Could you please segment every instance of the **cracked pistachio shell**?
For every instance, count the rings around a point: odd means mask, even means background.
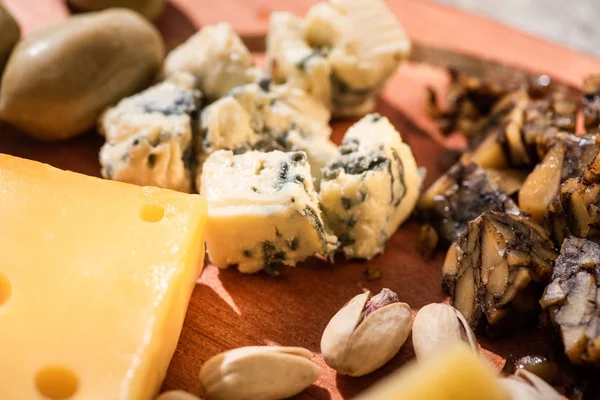
[[[317,380],[320,374],[320,368],[311,361],[312,353],[304,348],[291,347],[253,346],[235,349],[217,355],[208,360],[200,370],[199,376],[204,396],[209,400],[276,400],[290,397],[301,392]]]
[[[369,373],[382,366],[395,356],[406,340],[411,331],[412,321],[411,308],[405,303],[395,302],[378,309],[362,319],[364,308],[370,297],[370,291],[356,296],[337,312],[326,327],[321,340],[321,351],[324,359],[327,364],[341,374],[353,376],[361,376]]]
[[[477,352],[479,351],[477,341],[475,336],[464,317],[460,312],[450,305],[439,303],[434,303],[422,307],[416,315],[414,321],[412,331],[412,338],[414,349],[417,359],[423,359],[437,354],[452,341],[463,341],[468,344],[470,348]]]
[[[111,9],[104,11],[81,14],[53,24],[30,34],[15,47],[5,68],[0,89],[0,117],[33,137],[44,140],[58,140],[70,138],[94,126],[99,116],[106,107],[140,90],[150,82],[158,71],[164,55],[164,45],[160,34],[153,25],[133,11],[122,9]]]
[[[99,11],[109,8],[118,7],[127,8],[137,12],[147,18],[152,20],[159,16],[164,9],[165,1],[163,0],[68,0],[68,3],[75,9],[79,11]]]
[[[154,399],[157,400],[201,400],[201,399],[187,392],[179,390],[172,390],[163,393]]]
[[[520,368],[515,374],[509,377],[499,379],[502,385],[510,395],[511,400],[562,400],[563,398],[556,390],[542,379],[530,372]]]
[[[20,37],[20,28],[16,21],[6,8],[5,8],[0,1],[0,72],[1,72],[13,48],[19,39]]]

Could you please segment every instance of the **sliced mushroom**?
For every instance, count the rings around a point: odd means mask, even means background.
[[[538,148],[538,144],[541,138],[556,136],[558,132],[562,132],[571,133],[575,132],[576,115],[579,107],[575,101],[567,100],[561,93],[556,93],[551,96],[530,102],[524,110],[524,124],[522,128],[522,135],[531,158],[535,162],[542,158],[544,154],[539,152]],[[536,158],[536,149],[538,154]]]
[[[462,159],[468,159],[485,168],[529,167],[535,164],[539,159],[537,148],[538,139],[542,136],[555,134],[560,131],[574,132],[577,108],[577,103],[566,99],[559,93],[544,99],[533,100],[523,91],[509,94],[497,104],[498,112],[502,117],[497,118],[494,123],[481,129],[483,138],[473,150],[464,155]],[[490,122],[495,120],[491,117]]]
[[[497,334],[522,324],[529,317],[537,312],[539,307],[538,301],[552,273],[552,265],[557,256],[552,242],[543,229],[529,218],[523,216],[494,212],[486,212],[469,223],[467,231],[462,235],[448,252],[443,270],[443,287],[450,293],[452,305],[461,312],[474,330],[483,330],[490,334]]]
[[[519,205],[522,210],[532,215],[535,221],[539,223],[543,222],[550,202],[558,195],[562,183],[571,178],[581,175],[586,167],[593,159],[600,149],[599,142],[600,137],[593,135],[577,136],[563,131],[552,135],[548,134],[538,137],[538,154],[543,157],[542,161],[537,165],[531,174],[527,177],[519,194]]]
[[[498,211],[516,214],[520,212],[515,203],[503,192],[489,175],[483,169],[472,163],[466,164],[459,162],[452,167],[449,171],[435,182],[423,195],[419,203],[420,214],[436,228],[442,240],[448,244],[453,242],[467,230],[467,224],[485,211]]]
[[[539,223],[543,222],[549,204],[555,198],[559,191],[561,183],[561,172],[563,167],[564,157],[564,146],[555,146],[546,155],[541,163],[539,163],[525,181],[519,193],[519,207],[524,211],[530,214],[534,220]]]
[[[579,364],[589,363],[600,364],[600,245],[586,239],[569,238],[564,241],[554,267],[551,281],[547,286],[541,301],[542,307],[548,311],[550,320],[560,334],[566,354],[572,363]]]
[[[444,132],[460,131],[472,142],[477,142],[483,127],[494,123],[502,113],[497,111],[507,111],[511,108],[498,107],[499,103],[510,93],[521,90],[526,90],[530,97],[535,99],[547,96],[554,88],[549,77],[545,75],[541,75],[532,79],[526,74],[520,72],[510,72],[502,67],[494,67],[486,66],[481,73],[475,75],[473,71],[460,71],[449,68],[450,82],[446,98],[447,108],[443,111],[439,104],[437,94],[433,89],[429,89],[429,96],[428,109],[431,116],[436,118],[439,128]]]
[[[496,168],[521,167],[530,163],[524,142],[521,136],[521,128],[524,123],[524,111],[531,100],[525,91],[516,91],[507,95],[498,102],[492,111],[491,115],[479,129],[477,137],[470,141],[470,151],[463,155],[463,160],[469,160],[476,163],[484,168]]]
[[[595,240],[600,239],[600,152],[587,167],[580,177],[568,179],[561,187],[560,192],[548,207],[547,228],[552,234],[555,244],[561,245],[564,239],[570,236]]]
[[[522,82],[518,79],[510,81],[506,80],[502,81],[492,76],[484,77],[478,77],[465,74],[450,68],[450,83],[446,100],[449,109],[442,111],[439,106],[436,92],[430,90],[429,105],[430,114],[437,119],[438,127],[444,132],[460,131],[469,138],[475,135],[478,127],[490,113],[497,102],[504,96],[510,92],[520,88]]]
[[[513,169],[514,168],[502,169],[489,168],[484,170],[493,180],[498,186],[502,192],[504,192],[507,196],[511,196],[519,191],[521,188],[529,173],[525,170]]]
[[[591,163],[600,149],[600,135],[596,134],[591,134],[579,135],[563,131],[554,132],[552,131],[546,131],[546,133],[537,137],[536,144],[537,154],[541,160],[554,146],[564,146],[566,161],[562,176],[562,181],[581,175],[589,163]]]
[[[584,125],[587,132],[600,132],[600,75],[592,75],[583,80],[583,89],[584,93],[582,99],[584,119]]]

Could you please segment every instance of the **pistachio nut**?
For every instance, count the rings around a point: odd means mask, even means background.
[[[321,341],[321,351],[325,362],[339,373],[352,376],[360,376],[370,373],[383,365],[395,356],[410,334],[412,323],[411,308],[405,303],[399,303],[396,293],[388,289],[383,289],[380,293],[369,300],[370,295],[368,291],[353,298],[333,316],[324,331]]]
[[[562,400],[563,398],[554,388],[536,375],[524,369],[520,369],[514,374],[509,377],[500,379],[501,383],[509,394],[512,400]]]
[[[180,390],[172,390],[163,393],[158,396],[155,400],[201,400],[201,399],[187,392]]]
[[[422,359],[438,353],[440,349],[447,346],[450,341],[464,341],[476,352],[478,352],[478,344],[475,336],[462,314],[452,306],[440,303],[432,303],[421,308],[415,317],[412,332],[413,346],[417,359]]]
[[[301,392],[317,380],[320,374],[320,369],[316,364],[310,361],[312,354],[309,350],[297,347],[253,346],[235,349],[217,355],[208,360],[202,367],[199,374],[204,396],[209,400],[276,400],[290,397]]]

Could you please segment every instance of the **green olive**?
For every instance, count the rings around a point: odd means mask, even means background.
[[[70,138],[94,126],[98,117],[106,107],[144,88],[157,74],[164,56],[164,43],[159,33],[148,21],[132,11],[124,9],[109,10],[78,15],[35,32],[28,36],[16,46],[7,64],[0,89],[0,118],[16,126],[32,137],[45,140],[57,140]]]
[[[9,56],[13,48],[19,39],[20,37],[20,30],[19,26],[11,14],[5,9],[0,2],[0,71],[1,71]]]
[[[149,19],[152,20],[159,16],[164,9],[165,1],[163,0],[67,0],[73,9],[80,11],[98,11],[114,7],[128,8],[137,12]]]

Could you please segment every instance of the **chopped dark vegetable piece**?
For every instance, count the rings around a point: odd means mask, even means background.
[[[462,313],[473,330],[483,330],[493,335],[521,325],[537,313],[539,306],[538,302],[545,286],[550,280],[553,263],[557,256],[553,243],[542,228],[527,217],[494,212],[486,212],[468,224],[468,229],[448,251],[443,270],[443,286],[451,297],[451,304]]]
[[[600,153],[588,166],[580,177],[568,179],[561,187],[560,192],[548,207],[547,228],[552,234],[554,240],[557,245],[561,245],[565,238],[572,236],[600,240]]]
[[[447,96],[448,110],[442,111],[438,105],[437,95],[434,90],[429,89],[429,102],[428,106],[430,114],[437,119],[439,128],[444,132],[460,131],[468,137],[476,134],[478,129],[500,99],[509,93],[523,87],[525,82],[519,77],[513,80],[501,80],[493,76],[488,76],[481,78],[462,73],[456,70],[449,69],[450,83]]]
[[[452,243],[467,230],[467,224],[485,211],[497,211],[515,214],[521,213],[516,205],[498,186],[486,172],[475,164],[465,164],[459,162],[433,184],[423,195],[419,203],[419,214],[438,231],[440,238],[448,244]]]
[[[600,148],[596,135],[589,135],[579,136],[564,132],[554,133],[538,137],[538,152],[543,158],[530,175],[526,179],[519,193],[519,205],[522,210],[532,215],[536,222],[542,223],[546,215],[549,203],[559,194],[561,184],[567,180],[581,175],[588,164],[594,159]]]
[[[584,93],[582,98],[584,119],[584,125],[587,132],[593,133],[600,132],[600,75],[592,75],[583,80],[583,89]]]
[[[515,92],[505,97],[498,105],[499,110],[493,111],[488,123],[481,128],[477,139],[471,142],[472,150],[463,157],[472,161],[485,168],[530,167],[538,162],[542,156],[538,152],[538,140],[547,135],[555,135],[561,131],[574,133],[577,108],[576,103],[565,99],[559,94],[538,100],[533,100],[523,92]]]
[[[488,168],[484,170],[507,196],[511,196],[519,191],[527,177],[529,173],[525,170],[515,169],[502,169]]]
[[[587,363],[600,364],[600,245],[586,239],[568,238],[563,243],[560,254],[556,261],[551,280],[546,289],[540,303],[548,311],[550,320],[558,331],[563,342],[565,353],[573,364],[583,364]]]

